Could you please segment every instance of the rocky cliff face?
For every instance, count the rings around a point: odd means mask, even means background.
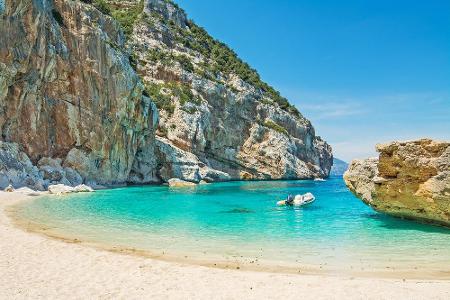
[[[130,0],[124,1],[102,0],[0,0],[0,118],[1,138],[6,148],[23,153],[39,171],[33,175],[34,181],[45,186],[52,183],[78,181],[106,184],[159,182],[175,177],[194,182],[239,179],[282,179],[327,177],[332,163],[331,147],[316,135],[311,123],[272,88],[261,80],[257,72],[240,60],[232,50],[211,37],[201,28],[194,24],[178,6],[167,0]],[[15,180],[5,175],[2,182]]]
[[[104,15],[92,6],[77,1],[61,0],[6,0],[0,10],[0,117],[1,140],[19,144],[35,165],[43,157],[60,158],[62,164],[75,170],[87,181],[95,181],[101,183],[119,183],[127,181],[134,162],[135,155],[140,145],[151,145],[157,120],[157,110],[148,97],[143,97],[144,85],[129,63],[129,55],[123,51],[125,39],[119,26],[113,19]]]
[[[148,93],[160,108],[160,120],[157,135],[163,138],[157,144],[158,156],[163,167],[159,174],[165,180],[182,175],[182,179],[198,182],[203,179],[283,179],[327,177],[332,164],[331,147],[316,136],[311,123],[273,89],[261,81],[257,73],[235,55],[228,47],[212,38],[201,28],[188,19],[185,13],[170,1],[147,0],[142,2],[134,1],[143,4],[143,15],[135,21],[128,44],[135,55],[138,72],[143,78]],[[175,168],[170,167],[177,156],[183,156],[182,163],[178,158]],[[115,1],[109,1],[113,7]]]
[[[420,141],[402,142],[395,142],[381,145],[377,145],[377,150],[380,154],[379,159],[375,158],[363,160],[354,160],[344,175],[345,182],[351,191],[374,209],[395,216],[441,224],[450,226],[450,143],[440,142],[425,139]]]

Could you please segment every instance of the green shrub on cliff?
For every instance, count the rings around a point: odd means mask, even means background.
[[[144,8],[144,4],[143,0],[141,0],[136,4],[131,6],[127,9],[115,9],[112,11],[112,15],[121,25],[123,29],[126,36],[130,36],[131,35],[133,31],[133,27],[136,21],[141,14]]]
[[[265,122],[264,121],[263,125],[268,128],[272,129],[278,132],[287,135],[285,136],[289,136],[289,134],[287,130],[285,128],[278,124],[270,120],[269,120]]]
[[[158,48],[151,48],[153,49],[149,49],[149,50],[146,57],[149,60],[154,63],[160,63],[164,65],[169,65],[171,62],[172,61],[170,53],[165,52]]]
[[[126,36],[130,36],[133,31],[133,27],[136,21],[141,14],[143,10],[144,6],[144,0],[137,1],[136,3],[131,3],[125,7],[119,3],[117,5],[115,2],[103,0],[81,0],[86,3],[91,4],[104,14],[112,16],[115,20],[119,22]]]
[[[196,105],[200,105],[201,104],[201,100],[192,93],[191,88],[188,84],[184,83],[172,82],[168,82],[163,86],[167,89],[171,91],[172,95],[178,98],[181,106],[183,106],[188,102],[192,103]]]
[[[175,106],[172,97],[177,97],[179,102],[182,107],[188,102],[192,103],[196,105],[201,105],[201,100],[192,93],[190,86],[184,83],[172,82],[168,82],[163,84],[159,84],[148,82],[145,85],[144,95],[150,97],[155,104],[158,108],[166,111],[170,114],[174,114]]]
[[[175,56],[170,53],[164,53],[158,50],[150,51],[148,56],[151,61],[160,62],[164,65],[169,65],[175,61],[179,62],[183,69],[189,72],[194,72],[198,75],[213,81],[219,81],[218,79],[220,74],[226,75],[235,74],[248,83],[260,90],[273,100],[282,109],[300,117],[301,115],[297,109],[289,103],[287,99],[281,96],[279,92],[269,85],[261,80],[260,76],[257,71],[249,66],[246,62],[242,61],[234,51],[225,44],[215,39],[208,34],[207,31],[190,20],[187,28],[182,28],[178,26],[171,20],[166,19],[160,14],[154,12],[147,16],[143,19],[153,28],[154,26],[152,18],[159,20],[167,26],[176,42],[203,55],[206,59],[205,63],[194,66],[190,58],[184,55],[179,55]],[[136,22],[142,15],[144,4],[143,0],[132,2],[122,3],[117,1],[101,0],[82,0],[83,2],[92,4],[102,12],[111,16],[119,22],[124,32],[127,37],[131,35],[133,31],[133,27]],[[173,1],[167,0],[163,0],[173,5],[176,8],[181,10]]]
[[[269,85],[261,80],[260,76],[256,70],[252,68],[245,62],[240,59],[236,53],[225,44],[211,37],[203,28],[196,25],[193,21],[189,21],[189,29],[183,29],[171,23],[167,23],[174,33],[178,42],[182,43],[184,46],[200,53],[205,57],[211,61],[203,65],[203,71],[196,71],[200,75],[208,75],[209,79],[215,79],[221,73],[227,75],[233,73],[237,75],[243,80],[264,92],[283,109],[299,117],[301,116],[297,109],[289,103],[287,99],[281,96],[279,92]]]
[[[82,2],[94,5],[98,10],[104,14],[108,15],[112,14],[111,13],[110,5],[104,0],[82,0]]]
[[[181,65],[182,69],[191,73],[195,71],[195,68],[189,57],[183,54],[179,55],[173,55],[172,53],[164,51],[158,48],[153,48],[148,51],[146,58],[152,62],[156,63],[160,63],[167,66],[171,65],[175,62],[177,62]]]
[[[175,109],[172,99],[170,95],[167,95],[161,92],[161,90],[164,86],[153,83],[147,82],[145,85],[145,94],[149,96],[151,99],[156,105],[158,109],[167,111],[169,114],[173,114]]]
[[[194,66],[189,58],[185,55],[177,55],[179,56],[175,56],[175,60],[179,62],[182,68],[187,71],[192,73],[193,71],[194,73]]]

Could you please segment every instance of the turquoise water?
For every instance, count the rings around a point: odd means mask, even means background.
[[[333,270],[362,270],[367,269],[394,270],[450,271],[450,230],[394,218],[377,213],[353,196],[344,185],[342,178],[336,177],[323,182],[317,181],[232,182],[203,185],[192,188],[171,188],[164,186],[131,187],[65,196],[40,198],[19,207],[18,215],[22,218],[47,226],[47,231],[58,235],[101,244],[111,247],[123,247],[149,251],[149,253],[183,259],[211,262],[217,261],[247,263],[256,266],[272,266],[293,268],[307,266]],[[289,194],[300,194],[312,191],[317,200],[309,206],[302,208],[276,207],[276,202]]]

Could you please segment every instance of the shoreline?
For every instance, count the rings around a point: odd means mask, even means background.
[[[306,266],[299,275],[298,269],[287,272],[279,272],[269,269],[257,270],[237,264],[224,266],[220,264],[212,265],[207,263],[199,264],[193,264],[186,261],[179,261],[164,257],[151,256],[138,250],[122,248],[118,249],[107,249],[85,243],[81,241],[51,237],[43,232],[31,234],[23,227],[19,228],[10,217],[12,207],[24,201],[31,201],[34,197],[16,193],[8,193],[0,192],[0,231],[4,237],[4,244],[7,240],[9,245],[2,245],[0,251],[0,266],[6,266],[7,273],[15,274],[11,278],[14,286],[28,285],[26,281],[20,282],[24,274],[8,267],[8,261],[13,255],[21,259],[17,262],[30,272],[30,268],[38,257],[43,267],[56,258],[50,253],[55,251],[75,264],[80,262],[91,261],[95,267],[87,265],[81,271],[91,278],[111,268],[119,268],[120,277],[128,278],[137,270],[130,271],[129,267],[143,264],[153,266],[147,270],[143,270],[138,266],[137,271],[145,276],[167,278],[172,278],[175,274],[184,273],[184,278],[183,284],[170,282],[178,287],[172,291],[171,297],[179,297],[178,292],[187,291],[192,295],[205,297],[211,290],[194,290],[189,286],[194,283],[198,284],[204,279],[218,281],[217,285],[238,286],[239,293],[235,294],[229,288],[218,292],[217,298],[236,298],[245,295],[252,297],[258,294],[256,290],[247,285],[259,285],[260,298],[277,298],[281,295],[290,298],[299,298],[298,289],[292,290],[288,289],[294,281],[297,286],[309,287],[304,292],[303,297],[335,297],[338,290],[341,297],[352,297],[353,293],[347,294],[352,288],[360,291],[357,297],[379,297],[384,294],[388,297],[410,295],[427,297],[434,293],[434,298],[448,298],[450,294],[450,281],[447,273],[446,280],[417,276],[407,279],[397,275],[393,278],[389,276],[361,276],[361,274],[332,274],[328,272],[309,272]],[[69,281],[77,281],[77,273],[71,276],[58,270],[62,267],[57,264],[50,268],[57,274],[52,274],[62,283]],[[5,296],[18,296],[18,290],[8,288],[8,281],[4,282],[4,276],[0,276],[0,287],[2,291],[0,295],[6,291]],[[20,248],[33,255],[33,261],[18,249],[11,249],[5,253],[7,247]],[[104,265],[94,260],[97,256],[107,260],[111,264]],[[114,281],[115,272],[107,272],[105,280]],[[45,245],[45,252],[42,247],[33,247],[30,241],[38,241],[38,245]],[[380,287],[382,295],[373,291],[374,285]],[[42,282],[39,289],[53,289]],[[154,272],[153,267],[162,268],[164,272]],[[322,281],[327,281],[329,288],[322,286]],[[310,293],[311,286],[317,286],[314,292]],[[128,290],[126,286],[119,285],[119,289]],[[91,295],[106,295],[100,291]],[[342,286],[347,286],[350,290],[345,292]],[[149,284],[153,288],[161,284]],[[194,274],[198,274],[202,278],[197,278]],[[284,285],[283,291],[278,289]],[[76,294],[70,294],[69,298]]]
[[[391,279],[450,280],[450,270],[423,270],[416,267],[407,269],[398,267],[373,268],[361,268],[341,269],[337,266],[331,266],[331,268],[325,264],[301,264],[294,266],[289,266],[284,263],[276,264],[275,261],[260,260],[247,258],[248,259],[237,258],[231,259],[218,255],[215,257],[196,257],[194,253],[181,252],[176,254],[165,251],[159,252],[155,250],[146,250],[123,246],[113,245],[105,243],[93,241],[85,241],[77,237],[71,237],[67,234],[57,232],[45,225],[33,222],[27,219],[18,218],[16,207],[26,201],[32,201],[35,199],[28,199],[7,207],[6,206],[5,211],[15,227],[26,232],[39,235],[47,238],[71,244],[76,244],[96,249],[122,255],[128,255],[172,263],[178,263],[188,265],[229,270],[261,272],[283,274],[314,275],[340,277],[353,277],[366,278]],[[249,263],[250,260],[259,262],[257,263]]]

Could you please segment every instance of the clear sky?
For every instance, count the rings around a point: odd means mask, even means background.
[[[196,23],[204,28],[213,36],[226,43],[237,52],[240,57],[258,70],[262,78],[277,89],[307,117],[312,121],[317,133],[333,146],[335,157],[347,160],[375,155],[374,146],[377,142],[424,137],[450,140],[450,0],[409,1],[397,0],[358,1],[248,0],[175,0]]]

